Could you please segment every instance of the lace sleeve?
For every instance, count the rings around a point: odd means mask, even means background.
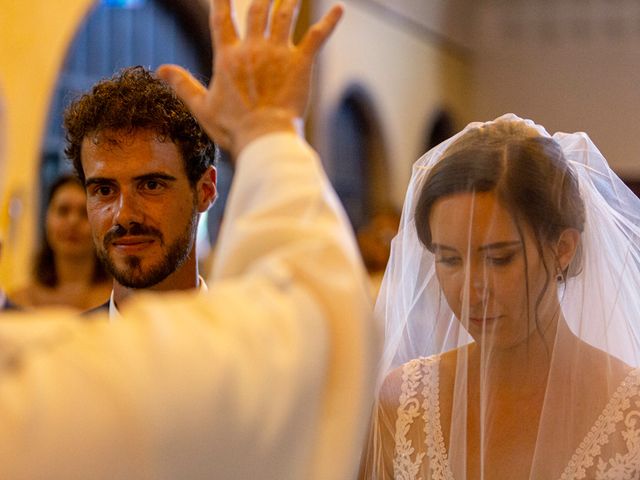
[[[399,403],[399,392],[402,384],[401,371],[399,368],[388,375],[381,387],[374,411],[367,447],[364,452],[359,476],[359,480],[395,480],[393,467],[395,447],[395,435],[397,420],[397,411]]]

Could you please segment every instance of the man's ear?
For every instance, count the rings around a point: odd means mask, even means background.
[[[214,203],[217,197],[217,187],[216,189],[217,172],[215,166],[209,166],[198,181],[196,188],[198,213],[202,213],[208,210]]]
[[[561,233],[556,245],[556,256],[561,270],[565,272],[575,255],[580,241],[580,232],[573,228],[568,228]]]

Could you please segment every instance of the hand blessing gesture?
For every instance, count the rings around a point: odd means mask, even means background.
[[[219,146],[230,151],[234,157],[252,140],[264,134],[275,131],[295,131],[296,123],[302,120],[308,103],[313,65],[319,51],[341,18],[343,10],[341,6],[335,6],[307,31],[298,46],[292,43],[291,37],[297,11],[298,0],[282,0],[273,4],[270,0],[254,0],[249,8],[245,38],[240,38],[232,19],[230,0],[212,0],[210,22],[214,52],[214,74],[208,90],[180,66],[163,64],[158,70],[158,75],[172,85],[210,136]]]

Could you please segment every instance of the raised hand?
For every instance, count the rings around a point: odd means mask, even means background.
[[[207,89],[184,69],[175,65],[163,65],[158,70],[158,75],[172,85],[214,141],[236,156],[247,143],[263,134],[282,130],[295,131],[297,123],[302,121],[308,103],[313,65],[320,49],[334,29],[342,15],[343,9],[338,4],[307,31],[298,46],[292,43],[291,36],[297,13],[298,0],[283,0],[273,3],[269,0],[253,0],[247,16],[247,30],[244,38],[240,38],[233,21],[230,0],[212,0],[210,22],[214,52],[214,76]]]

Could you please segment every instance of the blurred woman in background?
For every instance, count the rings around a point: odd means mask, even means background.
[[[9,298],[20,307],[31,307],[49,305],[66,305],[82,311],[103,304],[108,299],[112,286],[111,279],[103,268],[96,255],[86,211],[86,194],[83,186],[75,176],[66,175],[55,181],[48,196],[44,235],[35,262],[32,282],[20,289],[9,293]]]

